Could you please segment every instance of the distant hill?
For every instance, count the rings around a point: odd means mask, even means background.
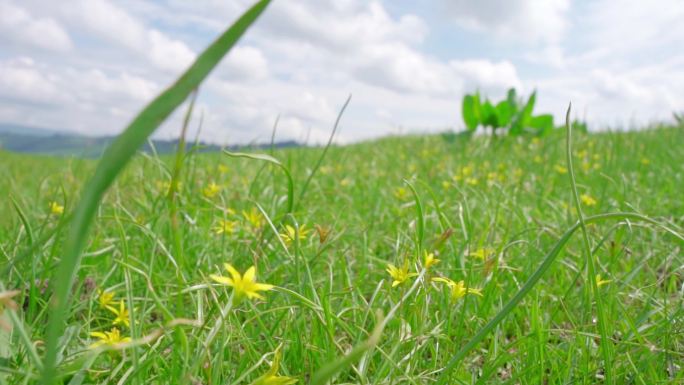
[[[115,137],[91,137],[75,134],[68,134],[41,128],[17,125],[0,124],[0,149],[15,152],[64,156],[91,157],[99,157]],[[152,140],[144,145],[141,151],[152,152],[152,145],[157,153],[162,154],[175,152],[179,140]],[[271,144],[261,144],[245,146],[219,146],[211,144],[198,143],[199,151],[206,152],[219,151],[223,149],[235,150],[245,148],[268,148]],[[279,148],[301,146],[295,141],[276,142],[275,147]],[[186,147],[193,147],[195,143],[189,143]]]

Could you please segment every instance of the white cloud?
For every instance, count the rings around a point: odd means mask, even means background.
[[[0,61],[0,104],[14,105],[12,111],[6,110],[0,116],[0,121],[24,124],[31,124],[48,128],[66,128],[90,135],[102,135],[120,131],[137,110],[159,92],[160,88],[156,83],[124,72],[116,73],[108,73],[99,69],[80,71],[70,67],[58,68],[24,57]]]
[[[60,90],[55,83],[55,76],[47,74],[37,67],[33,59],[25,57],[21,57],[15,59],[0,61],[0,98],[6,102],[25,102],[32,106],[39,104],[53,104],[61,98]]]
[[[570,4],[569,0],[484,0],[480,1],[462,0],[448,0],[446,4],[454,19],[464,27],[481,32],[493,33],[500,38],[507,40],[552,43],[559,41],[568,26],[566,14]]]
[[[104,40],[130,50],[136,54],[145,58],[155,67],[162,70],[177,73],[185,69],[195,59],[195,53],[182,41],[170,38],[155,28],[147,28],[143,22],[130,15],[126,10],[107,0],[82,0],[67,3],[62,11],[69,20],[83,29],[88,33],[92,33]]]
[[[30,14],[27,10],[6,1],[0,1],[0,34],[6,39],[20,45],[26,44],[43,49],[63,52],[72,49],[73,44],[68,34],[64,28],[52,18],[36,17]]]

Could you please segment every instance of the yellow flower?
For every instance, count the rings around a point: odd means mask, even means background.
[[[235,221],[228,220],[224,219],[220,219],[222,220],[219,220],[218,224],[213,227],[213,230],[215,234],[231,234],[235,231],[236,223]]]
[[[536,155],[533,159],[534,162],[539,164],[543,163],[543,159],[540,155]]]
[[[51,214],[55,215],[59,215],[63,214],[64,210],[64,206],[61,205],[54,201],[52,201],[51,203],[50,201],[49,207]]]
[[[490,247],[485,247],[483,248],[479,248],[476,250],[469,253],[469,257],[474,257],[482,260],[486,260],[488,257],[495,253],[495,249],[494,249]]]
[[[285,231],[279,234],[280,237],[285,244],[289,246],[292,242],[296,239],[300,240],[306,238],[311,230],[306,228],[306,224],[302,224],[298,229],[298,232],[294,227],[289,225],[285,225]]]
[[[599,287],[601,286],[609,283],[613,281],[611,280],[604,280],[602,279],[600,274],[595,275],[595,279],[597,287]]]
[[[221,190],[221,187],[214,182],[212,180],[202,191],[203,195],[208,198],[212,198],[216,196]]]
[[[115,293],[113,292],[104,291],[100,289],[98,289],[98,301],[101,308],[106,308],[112,305],[114,301]]]
[[[119,305],[118,309],[112,306],[105,307],[112,312],[116,317],[113,321],[113,325],[117,325],[122,324],[128,327],[130,327],[129,311],[126,307],[123,299],[119,301]]]
[[[425,269],[429,269],[430,267],[439,263],[440,259],[435,258],[435,257],[434,253],[428,253],[426,250],[424,253],[424,263],[423,265]]]
[[[220,164],[218,166],[218,171],[222,174],[228,173],[229,169],[226,165]]]
[[[471,185],[471,186],[475,186],[479,183],[477,178],[471,177],[469,177],[465,179],[465,183]]]
[[[406,281],[410,278],[419,274],[415,273],[409,273],[409,267],[408,260],[406,260],[403,266],[399,268],[392,264],[388,264],[386,270],[390,275],[393,278],[392,287],[396,287]]]
[[[594,206],[598,203],[597,202],[594,198],[587,194],[582,194],[580,197],[581,200],[584,205],[589,206]]]
[[[466,288],[463,280],[455,282],[448,278],[437,277],[432,279],[432,281],[437,282],[445,283],[450,289],[451,293],[451,297],[453,300],[457,300],[463,297],[467,294],[472,294],[482,296],[481,290],[473,288]]]
[[[250,299],[265,299],[262,295],[257,292],[261,291],[265,291],[273,289],[273,285],[256,282],[256,271],[255,266],[250,266],[242,276],[230,263],[224,263],[225,269],[230,273],[231,277],[227,277],[213,274],[209,276],[211,279],[219,283],[232,287],[235,294],[236,299],[241,299],[246,296]]]
[[[645,157],[642,157],[640,161],[641,163],[641,164],[645,165],[649,165],[651,163],[649,159]]]
[[[568,172],[567,168],[561,165],[555,165],[554,168],[559,174],[566,174]]]
[[[345,178],[340,181],[340,186],[345,187],[350,185],[351,183],[351,179],[349,178]]]
[[[297,381],[297,379],[285,376],[277,376],[281,359],[281,355],[280,348],[277,348],[274,354],[274,358],[270,368],[266,373],[251,383],[251,385],[286,385],[295,384]]]
[[[264,219],[260,211],[253,207],[250,211],[242,211],[242,214],[245,219],[255,231],[262,227],[264,223]]]
[[[394,191],[394,195],[397,199],[402,201],[407,199],[408,197],[408,189],[404,187],[399,187]]]
[[[172,184],[170,181],[157,181],[156,184],[157,189],[161,192],[165,194],[169,193],[172,187],[176,191],[180,190],[182,186],[182,182],[178,181]]]
[[[91,332],[90,335],[91,336],[99,339],[100,340],[90,345],[90,348],[93,349],[104,345],[108,346],[112,346],[117,344],[129,342],[131,341],[130,337],[121,337],[120,331],[115,327],[110,330],[112,331],[104,332]]]

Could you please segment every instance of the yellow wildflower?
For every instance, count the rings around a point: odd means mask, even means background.
[[[567,174],[568,171],[567,168],[561,165],[555,165],[554,168],[559,174]]]
[[[582,194],[580,197],[581,200],[584,205],[589,206],[594,206],[598,203],[597,202],[594,198],[587,194]]]
[[[394,191],[394,195],[397,199],[402,201],[407,199],[408,197],[408,189],[404,187],[399,187]]]
[[[265,291],[273,289],[273,285],[256,282],[256,271],[255,266],[250,266],[242,276],[230,263],[224,263],[224,268],[230,273],[231,277],[227,277],[213,274],[209,276],[213,280],[224,285],[232,287],[237,300],[239,300],[246,296],[250,299],[265,299],[262,295],[257,292],[261,291]]]
[[[645,157],[642,157],[640,161],[641,163],[641,164],[645,165],[649,165],[651,163],[649,159]]]
[[[218,224],[213,227],[213,230],[215,234],[231,234],[235,231],[236,223],[237,222],[225,219],[220,219],[222,220],[219,220]]]
[[[478,179],[473,177],[469,177],[465,179],[465,183],[469,185],[474,186],[478,185]]]
[[[469,253],[469,257],[474,257],[482,260],[486,260],[488,257],[495,253],[495,249],[494,249],[490,247],[485,247],[483,248],[479,248],[476,250]]]
[[[252,229],[257,230],[262,227],[264,223],[264,219],[260,211],[254,207],[249,211],[242,211],[242,214],[245,219],[250,225]]]
[[[222,174],[228,173],[229,169],[226,165],[220,164],[218,166],[218,171]]]
[[[306,238],[311,230],[306,228],[305,223],[298,228],[298,232],[294,227],[289,225],[285,225],[285,231],[279,234],[280,237],[285,244],[289,246],[292,242],[296,239],[300,240]]]
[[[611,280],[606,280],[602,279],[600,274],[595,275],[595,279],[597,287],[599,287],[601,286],[609,283],[613,281]]]
[[[100,289],[98,289],[98,301],[101,308],[106,308],[112,305],[114,301],[115,293],[113,292],[104,291]]]
[[[432,266],[437,264],[441,261],[435,257],[434,253],[428,253],[426,250],[424,253],[424,261],[423,268],[428,269]]]
[[[340,181],[340,186],[345,187],[350,185],[351,183],[351,179],[349,178],[345,178]]]
[[[108,346],[112,346],[117,344],[129,342],[131,341],[130,337],[121,337],[120,331],[114,327],[110,331],[106,332],[91,332],[90,335],[92,337],[98,338],[98,341],[90,345],[91,349],[97,348],[104,345]]]
[[[112,306],[107,306],[107,309],[111,311],[116,317],[113,321],[113,325],[117,325],[122,324],[128,327],[130,327],[129,311],[126,307],[123,299],[119,301],[119,305],[118,309]]]
[[[208,198],[212,198],[216,196],[221,190],[221,187],[214,182],[212,180],[202,191],[203,195]]]
[[[49,207],[51,214],[55,215],[59,215],[63,214],[64,210],[64,206],[57,203],[58,202],[53,201],[51,203],[50,201]]]
[[[446,284],[450,289],[451,293],[451,297],[453,300],[457,300],[463,297],[467,294],[472,294],[482,296],[481,290],[474,288],[466,288],[463,280],[456,282],[448,278],[437,277],[432,279],[435,282],[440,282]]]
[[[538,164],[539,164],[543,163],[543,159],[540,155],[536,155],[533,159],[533,161]]]
[[[269,370],[263,375],[250,384],[253,385],[289,385],[297,383],[297,379],[285,376],[277,376],[281,359],[281,355],[280,348],[277,348],[274,354],[273,361]]]
[[[416,273],[409,273],[409,264],[407,259],[403,266],[399,268],[392,264],[388,264],[386,270],[390,275],[393,278],[392,287],[396,287],[406,281],[410,278],[419,275]]]

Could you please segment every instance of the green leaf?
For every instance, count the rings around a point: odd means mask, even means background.
[[[481,123],[479,94],[477,93],[472,95],[466,95],[463,99],[462,111],[463,119],[467,127],[468,131],[475,131],[480,123]]]
[[[518,108],[518,104],[517,93],[515,89],[516,88],[510,88],[507,93],[507,100],[509,104],[512,109],[513,114],[517,113]]]
[[[496,129],[497,128],[501,127],[498,120],[498,115],[496,109],[489,100],[486,100],[482,108],[482,122],[484,126],[488,126]]]
[[[529,127],[535,130],[537,134],[543,135],[548,133],[553,130],[554,126],[554,120],[552,115],[548,114],[541,115],[535,116],[531,118],[529,123]]]
[[[498,124],[502,127],[508,126],[512,118],[513,114],[513,107],[507,99],[498,103],[495,108],[496,110]]]
[[[213,42],[205,51],[200,54],[190,68],[137,115],[129,125],[105,151],[91,179],[86,183],[79,202],[75,208],[69,233],[65,241],[63,254],[52,280],[53,297],[50,306],[46,348],[41,383],[47,385],[57,383],[56,368],[59,348],[59,339],[64,333],[70,301],[69,295],[81,261],[82,253],[87,243],[88,235],[100,202],[108,188],[141,146],[154,131],[177,107],[183,103],[191,92],[197,88],[269,4],[271,0],[261,0],[244,13],[237,21]]]
[[[524,132],[525,128],[529,127],[536,99],[536,90],[530,96],[527,102],[521,111],[517,115],[513,120],[509,132],[512,135],[518,135]]]

